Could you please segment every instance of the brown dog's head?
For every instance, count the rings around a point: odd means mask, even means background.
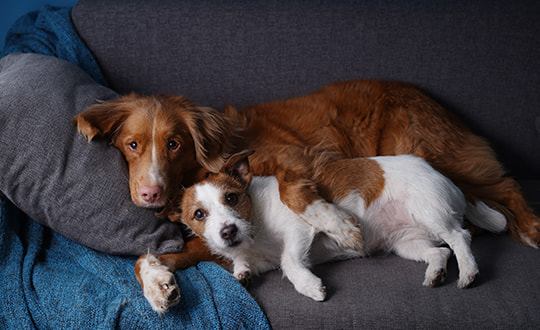
[[[151,96],[142,96],[135,94],[130,94],[119,99],[100,103],[90,107],[74,118],[79,131],[91,141],[94,137],[109,138],[111,143],[121,150],[128,164],[131,198],[137,206],[158,208],[164,206],[168,200],[179,188],[184,180],[189,180],[190,173],[202,168],[217,172],[222,166],[228,150],[232,129],[225,117],[213,109],[197,106],[184,97],[163,95]]]

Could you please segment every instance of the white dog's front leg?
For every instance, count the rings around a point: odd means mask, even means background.
[[[136,265],[136,272],[138,272],[138,278],[142,287],[145,297],[150,304],[153,310],[159,313],[165,313],[171,307],[177,304],[180,299],[180,291],[178,287],[173,273],[164,265],[160,261],[155,255],[148,254],[139,258]]]
[[[251,270],[250,265],[246,258],[242,256],[241,257],[237,257],[233,259],[234,269],[234,276],[244,287],[248,287],[251,277]]]
[[[291,237],[285,241],[284,248],[281,258],[281,265],[283,272],[291,282],[298,292],[316,301],[323,301],[326,297],[326,290],[320,278],[314,275],[306,266],[305,258],[310,247],[312,238],[310,240],[305,237]],[[303,236],[300,232],[298,236]]]

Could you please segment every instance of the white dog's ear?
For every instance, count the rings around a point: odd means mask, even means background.
[[[232,176],[237,179],[241,182],[245,184],[251,183],[252,178],[252,174],[250,170],[248,158],[251,155],[256,151],[253,150],[244,150],[244,151],[234,154],[226,161],[223,167],[220,172],[225,173]]]

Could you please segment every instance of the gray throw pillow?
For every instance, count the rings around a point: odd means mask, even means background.
[[[157,218],[152,210],[137,207],[130,201],[127,167],[120,151],[103,141],[97,140],[90,143],[78,133],[72,122],[75,115],[99,100],[106,100],[118,97],[115,92],[96,83],[83,71],[71,63],[52,57],[33,54],[12,54],[0,59],[0,193],[33,219],[74,241],[102,252],[126,255],[139,255],[147,252],[162,253],[178,252],[183,244],[180,225]]]

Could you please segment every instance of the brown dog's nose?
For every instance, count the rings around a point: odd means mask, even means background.
[[[230,241],[234,240],[235,237],[238,231],[238,230],[237,226],[233,224],[234,225],[229,225],[221,229],[220,234],[222,238],[222,239]]]
[[[140,188],[140,195],[144,201],[149,203],[153,203],[160,199],[161,193],[161,188],[158,186],[145,186]]]

